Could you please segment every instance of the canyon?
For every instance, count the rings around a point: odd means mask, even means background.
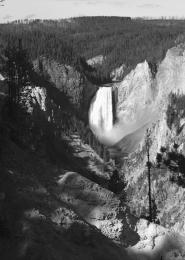
[[[147,61],[138,64],[130,73],[120,80],[120,71],[118,70],[119,83],[114,72],[115,82],[106,85],[98,86],[93,84],[71,66],[60,65],[54,61],[49,61],[45,58],[41,59],[43,68],[42,75],[46,74],[50,76],[49,80],[42,80],[40,85],[25,88],[25,98],[22,99],[32,120],[32,134],[25,133],[20,139],[14,134],[20,132],[19,125],[5,120],[1,126],[1,139],[3,143],[1,154],[1,179],[3,184],[0,193],[2,221],[7,227],[6,232],[17,246],[10,252],[7,237],[3,238],[1,248],[4,259],[12,259],[14,254],[19,259],[116,259],[123,259],[127,260],[138,259],[185,259],[185,250],[184,193],[184,187],[176,181],[172,181],[172,175],[178,175],[183,181],[183,171],[174,172],[172,168],[172,159],[168,165],[163,159],[159,168],[157,164],[157,155],[161,154],[164,159],[172,152],[185,156],[184,137],[184,131],[185,109],[184,102],[185,48],[183,44],[168,50],[165,58],[158,66],[157,72],[154,76]],[[130,148],[121,152],[119,176],[125,180],[124,199],[110,191],[109,186],[112,174],[115,168],[115,163],[112,159],[105,161],[79,134],[90,131],[87,125],[87,120],[96,137],[107,146],[113,147],[121,142],[121,147]],[[159,223],[150,223],[146,218],[148,211],[148,188],[146,166],[146,128],[150,128],[150,158],[152,165],[151,173],[152,189],[152,196],[157,208],[156,218]],[[122,119],[121,128],[114,139],[108,143],[104,141],[104,133],[111,130]],[[34,61],[34,65],[41,75],[38,61]],[[97,128],[101,130],[102,137],[96,136]],[[131,139],[137,144],[137,148],[130,143]],[[128,130],[124,128],[128,123],[132,123]],[[130,139],[126,138],[128,134],[133,134]],[[5,90],[2,98],[7,95]],[[72,129],[68,130],[68,123]],[[160,151],[163,146],[165,152]],[[88,139],[93,139],[91,134]]]

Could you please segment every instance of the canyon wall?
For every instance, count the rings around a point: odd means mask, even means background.
[[[182,201],[184,201],[184,188],[183,183],[185,179],[185,174],[183,169],[185,149],[184,143],[185,139],[185,56],[185,49],[184,45],[180,45],[169,50],[168,51],[165,58],[158,66],[158,70],[152,74],[149,64],[145,61],[137,65],[121,82],[112,83],[110,92],[117,93],[116,100],[116,117],[118,121],[124,118],[128,123],[137,121],[139,116],[139,111],[146,111],[147,116],[150,115],[152,123],[148,133],[148,137],[145,135],[138,146],[135,152],[131,154],[126,158],[122,158],[123,162],[122,166],[127,184],[127,199],[133,213],[139,216],[148,216],[148,184],[146,164],[147,159],[146,148],[146,142],[149,141],[150,145],[149,154],[150,152],[150,160],[152,164],[151,172],[152,188],[152,199],[155,204],[156,210],[156,218],[165,226],[183,230],[182,228],[184,221],[182,217],[185,211]],[[114,114],[110,104],[107,107],[106,96],[106,88],[104,87],[97,91],[96,97],[92,100],[91,107],[95,111],[93,117],[98,120],[94,124],[101,125],[102,129],[109,128],[110,113]],[[160,167],[157,162],[157,156],[163,157]],[[155,107],[155,118],[153,119],[154,110],[150,109]],[[103,103],[97,101],[100,96]],[[161,148],[166,151],[161,153]],[[103,109],[108,110],[102,113]]]
[[[157,118],[150,129],[150,159],[153,165],[151,169],[152,191],[152,198],[157,209],[157,217],[161,224],[168,227],[173,227],[177,230],[185,231],[183,217],[185,210],[183,205],[184,197],[184,189],[182,184],[184,180],[184,172],[177,169],[179,166],[176,157],[181,158],[181,166],[183,162],[185,150],[184,144],[185,138],[185,130],[184,126],[185,114],[185,57],[184,46],[182,45],[168,50],[165,59],[159,64],[155,79],[151,74],[147,62],[140,64],[120,83],[115,86],[118,88],[118,95],[117,112],[118,116],[125,114],[134,119],[138,105],[147,106],[148,103],[153,103],[157,109],[158,113]],[[130,155],[129,159],[125,159],[123,166],[127,183],[127,193],[129,204],[133,213],[139,216],[146,216],[148,213],[148,185],[146,163],[147,158],[146,153],[146,136],[136,151],[136,152]],[[162,162],[160,167],[157,167],[157,162],[156,157],[158,153],[165,157],[165,162],[169,163],[169,166]],[[169,159],[171,154],[175,156],[175,159]],[[176,171],[171,167],[176,163]],[[165,151],[165,153],[161,152],[161,146]],[[177,180],[181,180],[181,185]],[[175,181],[172,181],[172,176]]]

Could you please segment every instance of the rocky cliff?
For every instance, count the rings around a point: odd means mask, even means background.
[[[184,176],[183,164],[184,158],[184,124],[185,108],[184,104],[185,82],[184,78],[185,72],[185,49],[183,45],[169,49],[165,58],[159,65],[155,78],[151,73],[150,68],[147,62],[140,64],[123,79],[123,81],[114,85],[118,90],[117,117],[125,115],[129,118],[134,118],[139,105],[145,107],[150,103],[156,106],[158,113],[157,119],[150,130],[150,159],[153,164],[152,170],[152,196],[157,208],[157,216],[161,224],[168,227],[170,226],[182,231],[184,224],[183,216],[185,210],[182,201],[184,201],[184,190],[183,186]],[[139,216],[143,215],[147,215],[148,209],[148,184],[146,168],[146,138],[138,148],[138,150],[127,159],[124,160],[124,165],[125,177],[127,181],[127,193],[129,204],[133,212]],[[156,156],[163,157],[161,164],[157,166]]]
[[[161,224],[169,229],[150,223],[145,220],[138,221],[137,216],[146,215],[147,209],[147,181],[145,169],[146,156],[145,149],[145,140],[142,141],[137,151],[124,161],[123,169],[127,183],[127,204],[115,194],[109,190],[109,183],[113,168],[112,164],[108,165],[94,152],[92,148],[83,142],[75,128],[78,123],[74,109],[78,110],[83,102],[83,96],[86,85],[81,84],[80,74],[71,67],[59,66],[55,62],[49,63],[44,59],[39,70],[41,74],[40,85],[25,88],[25,97],[22,101],[27,107],[31,120],[26,129],[23,124],[24,136],[20,127],[20,122],[0,121],[0,140],[1,144],[0,165],[1,174],[0,199],[0,238],[1,242],[0,251],[3,259],[11,259],[15,256],[19,259],[86,259],[119,259],[131,260],[136,259],[183,259],[185,253],[183,249],[184,237],[178,234],[184,230],[184,207],[181,202],[184,198],[184,187],[176,182],[171,183],[171,171],[169,165],[165,165],[165,158],[172,149],[176,149],[176,153],[183,152],[182,142],[184,129],[183,92],[184,57],[182,47],[170,49],[165,59],[160,65],[154,79],[147,62],[141,63],[119,83],[113,83],[112,88],[117,95],[117,119],[123,116],[133,120],[139,108],[144,108],[151,104],[157,104],[159,110],[158,119],[151,130],[151,146],[150,150],[152,163],[156,162],[156,156],[162,145],[166,148],[160,168],[153,167],[152,174],[152,189],[158,212],[157,216]],[[113,109],[105,111],[99,106],[99,111],[102,117],[107,118],[109,125],[113,123]],[[89,107],[89,101],[94,94],[95,88],[90,87],[92,91],[88,93],[86,103]],[[109,97],[107,104],[111,102],[110,87],[107,92]],[[174,148],[174,141],[180,146]],[[68,130],[72,123],[73,131]],[[45,75],[51,75],[46,81]],[[175,116],[170,111],[175,111]]]
[[[156,76],[152,75],[149,65],[146,61],[140,64],[128,75],[124,78],[122,82],[113,84],[112,89],[118,93],[117,100],[117,118],[124,116],[133,120],[140,106],[144,108],[151,104],[155,104],[158,109],[158,120],[154,122],[151,132],[150,139],[151,139],[150,156],[154,166],[152,170],[152,190],[158,213],[157,217],[161,224],[178,232],[183,230],[184,223],[183,216],[184,209],[183,205],[179,206],[184,197],[184,189],[170,180],[171,170],[163,164],[161,169],[156,167],[156,157],[162,146],[167,148],[166,154],[172,150],[175,142],[179,145],[177,152],[183,152],[181,143],[183,142],[183,120],[184,116],[182,104],[179,106],[177,101],[180,99],[182,103],[183,93],[183,68],[184,64],[183,55],[183,45],[168,51],[165,59],[159,66]],[[132,222],[130,212],[127,220],[124,210],[123,212],[116,197],[105,189],[106,182],[98,182],[98,178],[90,177],[93,182],[89,182],[89,176],[82,173],[83,177],[74,172],[68,172],[58,179],[58,187],[55,192],[61,201],[69,204],[71,208],[81,216],[84,220],[100,229],[105,235],[126,245],[137,240],[137,235],[133,232],[137,225]],[[125,178],[127,182],[127,199],[132,212],[138,216],[147,215],[148,208],[147,179],[145,168],[146,159],[145,140],[143,140],[137,151],[124,161]],[[162,236],[167,232],[159,228],[159,233],[158,231],[152,236],[151,241],[140,242],[136,247],[140,250],[146,247],[151,243],[151,249],[156,248],[155,238]],[[142,224],[143,232],[147,232],[148,225]],[[156,257],[163,251],[165,247],[156,251]],[[174,118],[171,107],[175,108],[175,112],[178,117]],[[96,182],[104,186],[104,188],[97,186]],[[125,237],[125,231],[130,235]],[[134,251],[132,249],[130,255],[132,256]],[[113,208],[115,213],[111,214]],[[184,254],[180,248],[181,255]],[[172,200],[174,203],[172,207]]]
[[[152,163],[151,173],[152,187],[152,199],[155,210],[155,217],[163,226],[176,228],[175,230],[184,232],[184,221],[183,216],[185,210],[182,201],[184,201],[185,173],[184,141],[185,125],[185,95],[184,79],[185,71],[185,49],[184,45],[180,45],[169,50],[168,51],[164,60],[155,69],[146,61],[137,65],[121,82],[110,85],[109,90],[117,94],[116,101],[116,116],[117,120],[125,120],[135,122],[139,116],[138,112],[151,107],[155,107],[156,116],[150,129],[148,137],[145,136],[138,147],[135,153],[130,154],[128,158],[123,158],[123,169],[127,183],[127,196],[129,205],[133,213],[139,216],[147,216],[148,212],[148,184],[146,164],[147,157],[146,152],[146,142],[149,141],[150,145],[149,151],[150,159]],[[108,124],[110,117],[106,117],[106,112],[100,116],[100,113],[94,109],[95,113],[94,118],[99,118],[101,122],[96,122],[97,125],[104,125]],[[101,104],[107,110],[107,114],[113,113],[113,104],[107,105],[106,101],[105,104]],[[98,110],[98,98],[101,90],[99,90],[96,99],[96,103],[93,99],[91,106],[96,106]],[[102,91],[106,97],[106,89],[104,85]],[[90,121],[91,119],[91,109],[90,111]],[[152,110],[150,116],[153,117]]]
[[[61,64],[59,64],[53,60],[47,59],[43,57],[34,62],[34,66],[37,72],[38,72],[47,78],[49,78],[49,81],[52,82],[57,89],[66,94],[72,104],[73,104],[78,115],[80,117],[87,122],[88,120],[88,111],[91,99],[95,94],[98,88],[98,87],[87,80],[85,76],[72,66]]]

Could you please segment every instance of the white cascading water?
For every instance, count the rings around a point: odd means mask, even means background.
[[[90,109],[89,112],[89,123],[92,128],[101,128],[103,132],[112,130],[113,124],[113,119],[112,100],[112,88],[110,87],[101,87],[97,92],[91,103]]]
[[[101,87],[97,92],[91,103],[89,111],[89,123],[90,127],[94,134],[98,139],[101,143],[111,148],[112,155],[127,155],[132,152],[135,151],[139,143],[143,137],[145,133],[146,129],[151,122],[155,117],[154,106],[148,106],[144,108],[141,105],[137,110],[133,119],[123,116],[113,126],[113,116],[112,93],[112,87]]]

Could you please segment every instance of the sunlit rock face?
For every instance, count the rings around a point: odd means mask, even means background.
[[[91,103],[89,111],[89,122],[91,126],[99,128],[99,126],[102,130],[103,131],[108,131],[112,129],[113,123],[113,117],[112,98],[112,88],[110,87],[101,87],[97,92]]]
[[[150,137],[151,141],[150,154],[150,159],[154,165],[156,162],[156,156],[162,146],[166,147],[168,151],[172,151],[174,143],[178,144],[177,152],[185,155],[185,149],[184,145],[185,141],[185,56],[184,45],[172,48],[168,51],[164,60],[159,64],[157,73],[154,78],[146,61],[137,65],[135,69],[130,72],[121,82],[112,84],[112,89],[117,91],[116,116],[119,120],[123,120],[127,123],[133,122],[137,122],[140,112],[145,111],[151,118],[152,125],[150,125],[151,133]],[[156,206],[159,211],[158,216],[161,224],[167,227],[174,227],[176,231],[184,231],[184,222],[183,217],[185,213],[185,206],[179,201],[184,201],[184,189],[177,184],[170,181],[170,170],[167,168],[159,169],[152,169],[152,193],[155,198]],[[143,138],[136,150],[135,153],[130,154],[128,159],[124,163],[124,168],[125,178],[127,182],[127,194],[130,206],[132,210],[137,216],[146,215],[148,211],[148,186],[146,170],[146,161],[147,159],[145,146],[146,140],[143,134]],[[100,89],[92,103],[94,112],[93,118],[96,125],[101,125],[104,130],[108,119],[104,114],[102,121],[102,108],[96,105],[101,103],[98,100],[98,93],[104,94]],[[152,118],[154,114],[150,107],[155,107],[157,112],[157,120]],[[127,140],[124,145],[128,146]],[[142,125],[142,120],[138,122]],[[124,131],[126,125],[125,123],[123,130]],[[101,105],[105,107],[102,101]],[[144,114],[142,118],[144,121]]]
[[[87,61],[88,64],[92,66],[96,65],[97,64],[102,65],[103,62],[105,58],[103,55],[98,55],[100,56],[96,56],[88,60]]]
[[[157,79],[157,84],[159,92],[159,94],[165,96],[165,94],[169,94],[170,92],[178,94],[185,94],[184,82],[185,64],[185,57],[184,46],[178,46],[168,50],[166,57],[163,61],[159,67],[159,68],[156,79]]]
[[[156,163],[156,156],[162,146],[166,148],[168,152],[174,151],[173,150],[174,143],[178,144],[177,153],[184,155],[185,151],[184,147],[185,137],[185,129],[184,125],[185,115],[185,57],[184,46],[180,46],[172,48],[168,51],[165,58],[159,66],[155,79],[151,79],[151,94],[149,100],[153,99],[158,109],[158,120],[151,129],[151,138],[150,159],[155,167]],[[172,171],[166,166],[164,165],[160,168],[153,167],[151,172],[152,190],[152,195],[155,199],[156,206],[158,211],[157,215],[162,225],[168,227],[172,227],[179,232],[185,232],[184,226],[185,222],[184,219],[185,209],[184,204],[180,202],[184,200],[184,188],[176,182],[175,183],[171,181]],[[127,192],[131,209],[139,216],[148,214],[148,185],[146,167],[146,153],[142,152],[136,153],[125,167],[125,179],[128,181]],[[125,111],[125,105],[120,103],[120,110]],[[145,96],[138,92],[138,96],[143,95],[143,100]],[[123,97],[123,102],[127,93]],[[130,104],[128,100],[126,104]]]
[[[160,150],[161,146],[171,146],[175,142],[179,143],[178,139],[183,137],[177,133],[176,126],[172,124],[170,129],[169,126],[168,121],[170,114],[167,110],[171,103],[171,96],[172,94],[178,98],[182,98],[185,94],[185,58],[184,47],[179,46],[173,48],[168,51],[166,57],[160,65],[156,77],[154,84],[155,84],[157,91],[156,100],[157,98],[157,105],[159,108],[160,113],[159,114],[159,120],[155,127],[154,132],[155,139],[153,141],[152,147],[153,159],[155,159],[156,151]],[[184,110],[182,107],[181,111],[177,111],[177,117],[178,124],[182,126],[182,121],[184,117]],[[174,112],[176,109],[176,105],[172,104]]]
[[[177,96],[177,98],[185,96],[185,81],[184,77],[185,73],[185,61],[184,48],[181,46],[170,49],[167,53],[166,57],[159,66],[157,74],[155,79],[152,78],[151,72],[147,62],[141,63],[124,78],[122,82],[113,84],[113,88],[118,90],[117,109],[117,118],[125,118],[128,120],[135,120],[138,115],[137,112],[140,108],[145,109],[151,104],[154,104],[157,111],[157,123],[154,119],[153,124],[151,137],[153,140],[151,150],[151,160],[155,160],[156,156],[156,153],[160,151],[161,146],[171,145],[176,138],[177,142],[177,130],[173,124],[170,130],[168,120],[169,113],[167,114],[168,107],[171,103],[171,94]],[[178,125],[181,129],[183,124],[184,113],[182,109],[178,115]],[[151,112],[151,117],[153,116]]]
[[[134,246],[133,247],[128,249],[128,252],[130,256],[134,258],[134,254],[137,255],[137,259],[151,259],[155,260],[159,259],[172,260],[183,260],[184,258],[185,250],[184,245],[185,241],[185,237],[177,233],[172,230],[167,229],[159,225],[155,224],[143,219],[140,219],[137,224],[136,227],[137,233],[138,233],[140,237],[140,241]]]
[[[112,79],[112,81],[118,81],[123,79],[125,70],[126,70],[126,65],[124,64],[123,63],[120,67],[113,70],[110,75]]]
[[[114,87],[118,89],[118,93],[117,114],[118,118],[125,117],[126,117],[130,120],[135,118],[135,116],[137,113],[138,109],[142,109],[141,108],[145,109],[147,105],[152,103],[154,99],[154,94],[155,90],[153,87],[152,83],[152,78],[151,74],[150,69],[147,62],[146,61],[143,63],[141,63],[137,65],[135,69],[130,72],[120,83],[116,83]]]
[[[31,86],[27,86],[24,90],[22,99],[22,103],[26,105],[27,109],[28,112],[31,113],[33,112],[34,106],[38,105],[40,109],[41,110],[45,112],[46,112],[46,100],[47,96],[46,89],[38,86],[33,87]]]

